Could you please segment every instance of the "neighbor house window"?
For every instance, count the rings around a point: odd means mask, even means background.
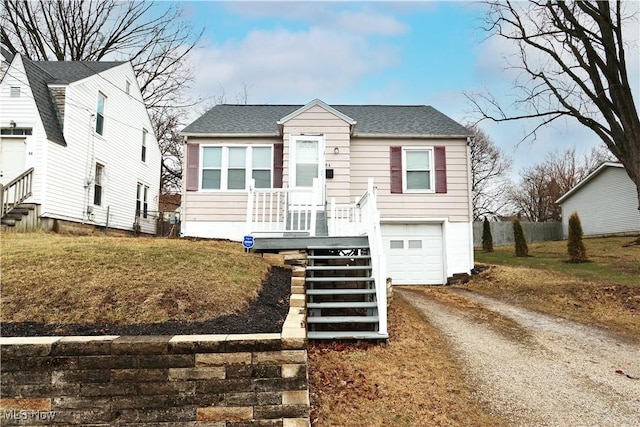
[[[247,189],[251,180],[255,180],[257,188],[271,188],[273,164],[272,147],[268,146],[204,146],[202,150],[201,188],[205,190],[243,190]]]
[[[130,94],[130,89],[131,85],[130,81],[126,80],[125,86],[125,90],[126,94]]]
[[[137,185],[136,212],[136,217],[142,216],[144,218],[148,218],[148,197],[149,187],[143,184],[139,183]]]
[[[104,170],[104,166],[96,162],[95,170],[94,187],[94,205],[101,206],[103,201],[103,190]]]
[[[104,116],[106,100],[106,96],[99,92],[98,97],[96,113],[96,126],[95,130],[97,134],[103,135],[104,129]]]
[[[143,129],[142,136],[141,156],[142,163],[146,161],[146,145],[147,135],[148,133],[146,129]]]
[[[403,148],[403,168],[404,186],[403,190],[409,192],[413,191],[420,192],[428,192],[433,190],[432,175],[433,177],[433,150],[422,148]]]

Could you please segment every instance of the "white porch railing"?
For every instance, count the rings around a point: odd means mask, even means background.
[[[331,202],[331,216],[329,220],[329,236],[352,236],[367,235],[369,240],[372,269],[372,275],[375,282],[379,321],[379,333],[387,336],[387,300],[386,277],[386,263],[380,223],[380,214],[377,208],[377,192],[373,178],[369,178],[367,190],[361,197],[356,198],[354,205],[337,205],[334,198]]]
[[[317,214],[321,191],[318,180],[314,179],[311,190],[304,188],[262,189],[255,188],[255,179],[251,184],[249,190],[246,222],[247,226],[247,234],[264,233],[282,234],[290,232],[308,233],[309,236],[315,236]]]

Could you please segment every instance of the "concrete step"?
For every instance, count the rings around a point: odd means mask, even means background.
[[[357,308],[377,308],[377,302],[315,302],[311,303],[307,303],[307,309],[334,309]]]
[[[369,243],[358,245],[359,244],[346,245],[333,245],[313,246],[309,246],[307,249],[311,251],[322,250],[322,251],[327,250],[344,250],[365,249],[369,249]]]
[[[352,256],[344,255],[346,256],[338,255],[310,255],[306,258],[312,260],[329,260],[352,259],[371,259],[371,255],[356,255]]]
[[[1,224],[7,226],[11,227],[15,226],[16,222],[16,219],[12,218],[9,218],[9,217],[5,215],[6,216],[1,219]]]
[[[306,295],[313,296],[322,296],[343,295],[368,295],[377,293],[375,289],[306,289]]]
[[[370,265],[354,266],[335,265],[321,266],[317,266],[313,265],[307,267],[307,271],[322,271],[345,270],[371,270],[372,267]]]
[[[380,320],[378,316],[319,316],[315,317],[307,317],[307,323],[333,324],[340,323],[376,323]]]
[[[386,334],[381,334],[377,332],[367,331],[308,331],[307,334],[308,339],[352,339],[356,340],[363,339],[386,340],[389,336]]]
[[[305,281],[309,283],[322,283],[343,282],[373,282],[375,278],[371,277],[305,277]]]

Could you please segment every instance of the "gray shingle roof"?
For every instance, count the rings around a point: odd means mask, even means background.
[[[68,84],[82,79],[122,64],[124,62],[101,62],[79,61],[32,61],[22,56],[25,70],[44,129],[48,139],[58,144],[66,146],[66,142],[63,135],[63,129],[56,106],[48,87],[49,84]]]
[[[464,127],[447,116],[430,106],[370,105],[332,105],[330,106],[356,121],[354,135],[389,135],[470,136],[470,132]],[[189,125],[182,132],[186,134],[269,134],[278,135],[277,121],[304,106],[300,105],[225,105],[216,106]]]
[[[49,84],[68,84],[102,72],[109,69],[123,64],[125,62],[77,61],[34,61],[34,64],[51,76],[52,80],[48,81]]]

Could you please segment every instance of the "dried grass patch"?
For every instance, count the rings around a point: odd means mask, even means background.
[[[462,311],[464,315],[471,318],[474,322],[484,324],[509,339],[523,343],[527,343],[531,342],[532,336],[529,331],[521,326],[513,320],[501,314],[486,308],[483,305],[463,296],[451,292],[449,287],[419,286],[412,287],[402,287],[411,292],[423,293],[433,300],[452,308]]]
[[[640,340],[640,286],[613,284],[602,281],[594,281],[577,278],[557,271],[509,266],[495,266],[482,273],[465,287],[475,292],[509,301],[545,313],[610,330],[633,340]]]
[[[390,337],[386,345],[341,343],[312,343],[309,347],[309,359],[312,412],[312,425],[319,426],[441,426],[448,425],[500,426],[504,424],[501,420],[490,415],[482,405],[474,399],[472,389],[468,384],[456,359],[445,338],[423,318],[421,314],[399,296],[394,299],[389,312],[389,327]]]
[[[28,234],[4,234],[1,241],[2,267],[2,310],[0,318],[4,322],[91,323],[129,324],[173,320],[204,320],[241,311],[256,298],[270,265],[261,258],[244,254],[240,244],[220,241],[200,241],[100,236],[70,236],[42,233]]]

